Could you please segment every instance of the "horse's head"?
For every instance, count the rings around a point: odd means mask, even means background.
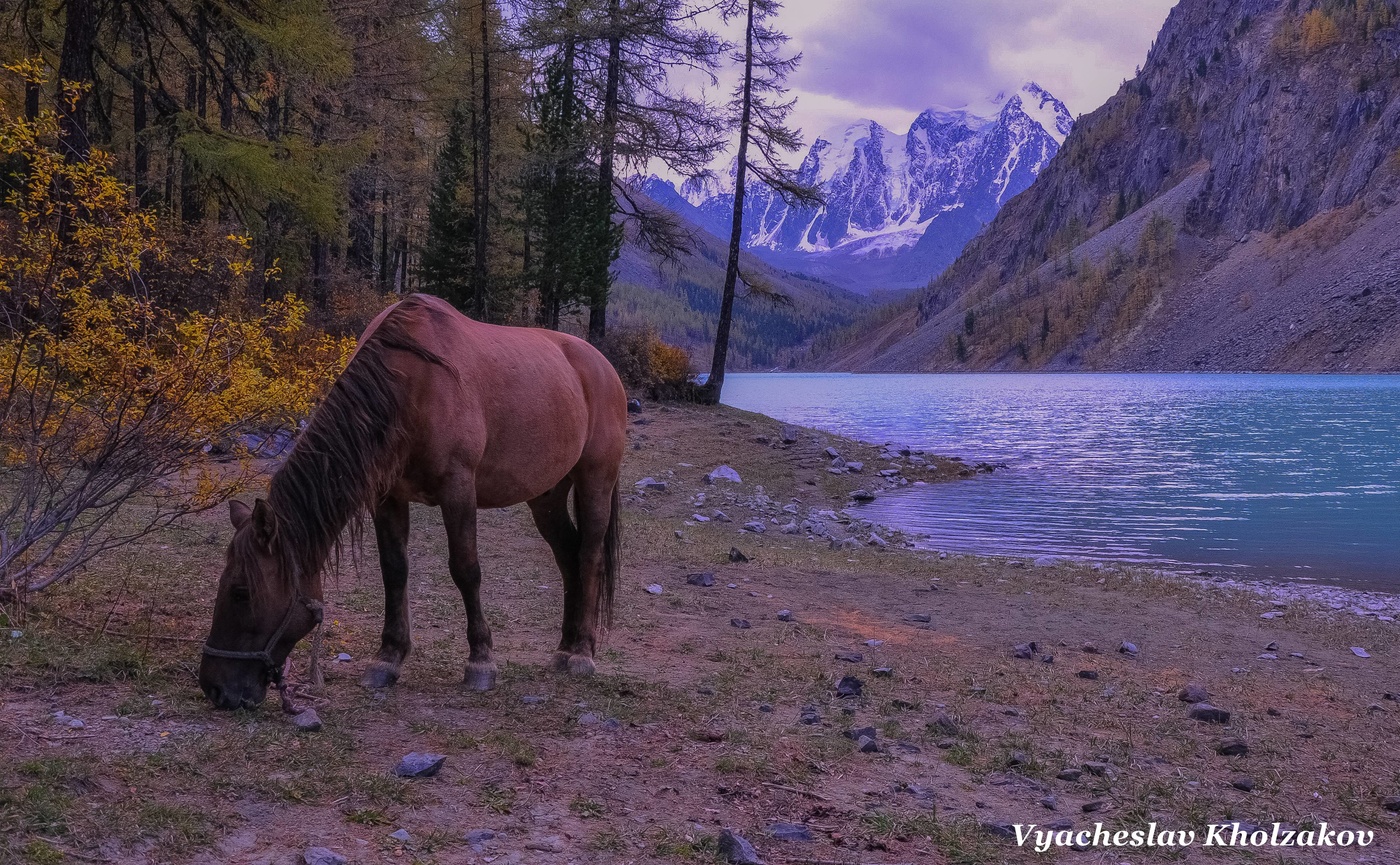
[[[235,532],[226,554],[226,565],[220,579],[211,629],[204,645],[198,680],[204,693],[218,708],[251,708],[263,702],[269,684],[280,679],[282,667],[295,644],[321,621],[321,602],[303,595],[297,574],[290,573],[289,558],[281,554],[276,517],[267,503],[259,498],[252,509],[239,502],[230,502],[230,516]]]

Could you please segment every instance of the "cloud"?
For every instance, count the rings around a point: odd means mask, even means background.
[[[1120,81],[1133,75],[1175,0],[824,0],[789,0],[776,24],[793,38],[789,46],[803,53],[803,63],[789,81],[799,102],[794,118],[810,139],[831,123],[869,117],[898,127],[926,107],[975,105],[998,93],[1034,79],[1062,100],[1076,114],[1093,110],[1115,91]]]

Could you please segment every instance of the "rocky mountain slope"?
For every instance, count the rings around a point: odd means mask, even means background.
[[[745,246],[781,268],[812,274],[856,290],[919,287],[952,262],[967,241],[1011,198],[1028,186],[1060,147],[1073,122],[1065,106],[1037,84],[1029,83],[1016,92],[995,97],[984,105],[958,109],[926,109],[903,135],[894,132],[865,119],[827,132],[814,140],[798,170],[799,180],[822,189],[826,202],[820,207],[791,207],[762,184],[750,186],[745,203]],[[713,185],[679,191],[667,181],[652,177],[643,184],[648,194],[718,237],[728,237],[733,205],[732,177]]]
[[[692,248],[669,261],[652,254],[629,235],[614,266],[615,281],[609,306],[609,322],[614,325],[652,327],[668,342],[688,349],[695,369],[709,369],[729,244],[695,227],[691,232]],[[850,326],[872,304],[863,297],[803,274],[783,271],[747,252],[741,257],[741,274],[765,289],[756,293],[743,284],[737,296],[728,367],[733,370],[768,370],[776,367],[787,368],[805,358],[815,337]],[[633,201],[643,208],[654,209],[662,206],[636,190]],[[689,206],[683,201],[669,203],[679,210]],[[677,213],[684,222],[690,214]]]
[[[1047,369],[1392,370],[1400,368],[1400,31],[1396,0],[1184,0],[1173,9],[1138,74],[1100,109],[1080,119],[1054,159],[1024,193],[1010,201],[949,269],[903,313],[861,331],[824,361],[828,367],[872,370]]]

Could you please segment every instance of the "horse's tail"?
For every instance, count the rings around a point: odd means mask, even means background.
[[[607,627],[612,627],[615,591],[620,570],[621,535],[620,526],[620,491],[619,484],[615,483],[612,494],[609,520],[604,539],[603,552],[604,560],[599,589],[598,614],[602,624]]]

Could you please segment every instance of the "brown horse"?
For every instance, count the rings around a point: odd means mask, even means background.
[[[477,691],[493,687],[496,675],[491,635],[480,600],[476,511],[526,502],[562,573],[565,589],[562,638],[554,658],[555,669],[583,675],[593,672],[598,628],[608,623],[618,568],[618,481],[626,434],[626,394],[611,364],[586,342],[554,331],[493,326],[472,321],[439,299],[416,294],[385,311],[367,328],[350,362],[310,421],[283,467],[272,478],[267,499],[229,507],[234,530],[198,675],[203,692],[220,708],[250,707],[262,702],[292,649],[321,620],[322,570],[347,526],[371,510],[385,589],[385,621],[379,654],[363,678],[368,687],[392,685],[411,648],[406,592],[410,501],[441,507],[448,540],[449,571],[465,602],[470,656],[464,683]],[[568,497],[572,490],[577,523],[569,516]]]

